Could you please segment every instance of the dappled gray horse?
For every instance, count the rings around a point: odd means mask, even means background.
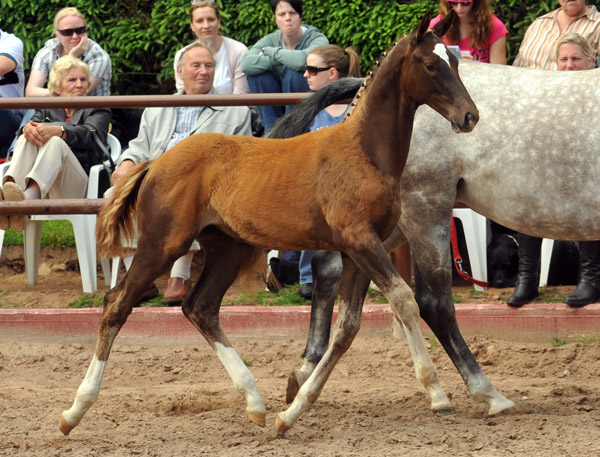
[[[461,78],[479,109],[481,119],[476,130],[468,135],[455,135],[445,121],[424,105],[417,111],[409,156],[401,181],[401,201],[402,211],[397,230],[386,240],[386,249],[391,250],[408,240],[415,260],[416,298],[423,318],[434,332],[462,376],[473,399],[489,404],[489,415],[511,408],[514,403],[498,393],[481,369],[462,338],[457,325],[451,290],[450,222],[454,201],[460,202],[505,226],[535,236],[567,240],[600,240],[600,159],[596,152],[600,144],[600,69],[580,72],[561,72],[539,71],[496,65],[486,65],[464,61],[459,66]],[[327,347],[332,309],[341,269],[339,254],[322,251],[313,260],[315,287],[310,333],[301,368],[290,374],[287,399],[291,400]],[[345,79],[325,87],[289,113],[269,132],[272,137],[288,137],[306,131],[316,112],[337,100],[351,97],[361,80]]]

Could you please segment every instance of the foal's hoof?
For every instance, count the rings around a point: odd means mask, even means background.
[[[450,407],[446,407],[448,408],[444,408],[432,410],[435,415],[443,416],[444,417],[453,415],[454,413],[453,409]]]
[[[276,418],[275,425],[278,437],[279,436],[280,437],[284,436],[287,430],[291,427],[287,425],[281,417],[279,413]]]
[[[248,417],[252,423],[253,423],[261,427],[265,427],[266,425],[266,414],[264,413],[251,412],[247,412]]]
[[[67,435],[71,432],[74,427],[69,424],[64,417],[64,410],[60,418],[59,424],[59,428],[62,433],[66,436]]]
[[[501,399],[496,399],[490,403],[490,408],[488,412],[488,416],[505,413],[510,409],[514,407],[515,403],[511,400],[505,397],[501,396]]]

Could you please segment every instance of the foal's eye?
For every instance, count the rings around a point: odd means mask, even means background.
[[[426,69],[430,72],[434,72],[436,70],[436,66],[433,64],[426,64]]]

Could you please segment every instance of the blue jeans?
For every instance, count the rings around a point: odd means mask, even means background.
[[[18,126],[18,130],[21,130],[24,126],[26,124],[29,122],[36,110],[32,109],[26,109],[25,113],[20,121],[20,123]],[[14,150],[18,137],[17,135],[14,135],[14,137],[10,146],[7,153],[7,158],[11,156]]]
[[[311,266],[311,262],[314,255],[317,251],[306,251],[302,250],[300,255],[299,268],[299,280],[300,284],[311,283],[313,282],[312,270]]]
[[[19,127],[22,117],[20,113],[14,110],[0,110],[0,159],[4,159],[6,157],[8,148],[16,137],[16,133]]]
[[[260,74],[247,76],[249,86],[251,93],[282,93],[305,92],[309,92],[309,87],[306,80],[303,76],[303,72],[298,72],[285,68],[282,74],[276,71],[270,71]],[[277,119],[291,108],[291,106],[257,106],[259,114],[266,133]]]

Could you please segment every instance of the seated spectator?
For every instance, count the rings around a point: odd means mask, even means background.
[[[23,49],[23,43],[19,38],[0,29],[0,97],[23,97],[24,86]],[[12,142],[19,127],[23,114],[23,110],[13,109],[8,110],[0,110],[0,163],[4,162],[6,158],[8,148]]]
[[[506,302],[513,306],[520,306],[534,299],[538,294],[540,254],[542,239],[524,234],[518,232],[518,243],[519,263],[517,284],[513,293]],[[569,295],[565,300],[568,305],[578,307],[593,303],[600,299],[600,241],[578,241],[580,267],[578,284],[574,292]],[[557,63],[557,71],[574,71],[591,69],[595,67],[594,51],[589,43],[583,36],[571,32],[563,35],[556,44],[553,61]]]
[[[553,70],[557,70],[555,47],[558,40],[561,36],[569,32],[578,33],[588,40],[593,50],[594,62],[600,53],[600,16],[595,6],[586,6],[586,0],[559,0],[561,7],[536,19],[527,29],[513,65],[527,68]]]
[[[0,198],[10,201],[45,198],[84,198],[87,190],[89,169],[94,165],[102,162],[102,156],[96,149],[97,145],[92,130],[96,131],[102,141],[106,143],[111,116],[110,110],[105,108],[76,109],[71,108],[36,110],[32,118],[23,128],[16,145],[13,158],[4,179]],[[69,97],[84,96],[88,92],[91,81],[89,67],[79,59],[71,56],[64,56],[56,61],[50,72],[48,87],[51,94],[58,97]],[[19,216],[0,216],[0,230],[10,228],[22,232],[28,217]]]
[[[442,38],[446,45],[452,45],[459,46],[463,58],[494,64],[506,64],[506,36],[508,32],[501,20],[492,13],[488,0],[440,0],[439,5],[440,14],[430,22],[431,27],[448,15],[452,9],[456,12],[459,20],[454,22],[446,34]]]
[[[248,76],[248,84],[252,93],[275,93],[306,92],[310,89],[302,75],[305,68],[307,55],[310,50],[317,46],[328,44],[327,38],[314,27],[302,25],[302,0],[271,0],[270,4],[274,14],[278,30],[260,39],[242,59],[242,69]],[[276,120],[287,109],[282,106],[258,106],[261,122],[267,132]]]
[[[27,96],[44,96],[51,95],[48,89],[44,87],[50,70],[57,59],[63,56],[68,55],[79,58],[89,66],[91,79],[87,95],[110,95],[110,87],[112,76],[112,64],[109,56],[97,43],[88,38],[86,21],[81,13],[75,8],[63,8],[55,15],[53,30],[56,37],[47,41],[42,49],[38,51],[33,61],[29,78],[25,91]]]
[[[122,154],[117,163],[117,168],[113,174],[113,183],[117,184],[134,165],[142,161],[155,159],[187,137],[197,133],[218,133],[234,135],[251,135],[250,110],[245,106],[193,106],[183,107],[148,108],[143,113],[138,136],[129,143],[129,148]],[[178,63],[177,71],[184,84],[182,95],[195,95],[213,93],[213,82],[215,74],[215,62],[212,52],[200,42],[194,42],[184,50]],[[193,251],[199,249],[199,244],[195,241],[189,253],[175,262],[164,296],[165,302],[170,305],[177,305],[185,298],[191,286],[190,275]],[[147,299],[159,294],[154,283],[143,297]],[[126,268],[131,265],[133,254],[123,258]]]
[[[360,56],[350,47],[344,50],[336,45],[324,45],[311,49],[308,55],[304,75],[311,91],[316,91],[333,82],[345,77],[361,77],[360,70]],[[349,105],[345,104],[333,104],[320,111],[315,117],[310,127],[310,131],[314,131],[340,123],[343,119]],[[311,261],[315,251],[301,251],[299,262],[299,280],[300,284],[299,295],[309,300],[312,298],[313,284]]]
[[[199,1],[193,0],[189,10],[190,26],[197,39],[209,47],[213,53],[215,61],[215,74],[213,88],[215,93],[224,94],[241,94],[250,92],[246,77],[241,68],[241,57],[248,52],[248,48],[243,43],[224,36],[220,33],[221,19],[219,8],[215,2],[203,0]],[[185,48],[178,50],[174,60],[174,64],[177,92],[183,91],[183,81],[177,71],[178,63],[181,55]]]

